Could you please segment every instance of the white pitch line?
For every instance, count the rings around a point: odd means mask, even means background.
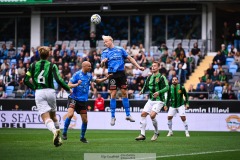
[[[216,151],[202,152],[191,153],[185,154],[179,154],[171,155],[167,155],[152,157],[138,158],[136,159],[140,160],[151,159],[157,158],[161,158],[176,157],[184,156],[199,155],[209,154],[218,153],[229,152],[240,151],[240,149],[236,149],[232,150],[228,150]]]

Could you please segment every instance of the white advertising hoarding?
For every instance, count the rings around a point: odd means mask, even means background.
[[[189,131],[240,131],[240,113],[234,114],[222,114],[192,113],[187,115],[187,119],[189,126]],[[130,122],[125,120],[125,113],[121,112],[116,112],[116,122],[115,126],[110,126],[110,120],[111,116],[109,112],[88,112],[88,129],[96,129],[119,130],[139,130],[141,117],[140,118],[141,113],[131,113],[132,117],[137,121],[135,122]],[[42,121],[41,117],[39,116],[37,111],[0,111],[0,128],[46,128]],[[159,113],[157,116],[159,130],[168,130],[167,119],[167,113]],[[69,127],[73,129],[80,129],[82,124],[80,116],[76,113],[73,118]],[[184,130],[183,123],[178,115],[173,118],[173,130]],[[67,114],[66,112],[57,112],[57,116],[59,120],[61,128],[63,128],[65,119]],[[150,118],[151,117],[147,117],[147,130],[153,130],[152,122]]]

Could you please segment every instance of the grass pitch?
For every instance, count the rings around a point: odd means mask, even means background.
[[[147,131],[146,134],[147,139],[144,141],[135,141],[135,137],[139,135],[139,131],[127,131],[97,130],[87,130],[86,137],[89,142],[88,144],[81,143],[79,139],[80,130],[69,130],[68,134],[68,138],[61,147],[55,147],[52,142],[52,134],[46,129],[12,129],[0,128],[0,159],[5,160],[76,160],[74,159],[83,160],[84,158],[84,153],[156,153],[157,159],[163,159],[170,160],[174,159],[181,160],[219,160],[223,159],[230,160],[240,160],[240,132],[190,132],[191,138],[186,138],[183,131],[179,132],[175,131],[173,137],[166,137],[167,131],[161,131],[160,136],[157,141],[153,142],[150,141],[154,131]]]

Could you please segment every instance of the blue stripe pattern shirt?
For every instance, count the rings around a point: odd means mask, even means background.
[[[85,74],[81,69],[80,71],[76,72],[72,77],[70,80],[70,82],[72,82],[74,84],[78,83],[79,80],[83,81],[81,83],[81,84],[74,88],[73,89],[72,95],[71,93],[69,96],[69,97],[75,100],[80,101],[84,101],[84,102],[88,100],[88,94],[90,86],[91,81],[93,80],[92,75],[92,74],[88,72],[88,73]]]
[[[110,73],[114,73],[119,71],[123,71],[124,69],[124,63],[125,65],[124,61],[127,57],[128,55],[124,48],[117,46],[113,47],[115,48],[109,48],[105,49],[102,53],[101,60],[105,59],[106,58],[108,59],[107,64],[108,62],[108,72]]]

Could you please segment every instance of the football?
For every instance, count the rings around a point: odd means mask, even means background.
[[[97,14],[93,14],[91,17],[91,22],[95,24],[99,24],[101,21],[101,16]]]

